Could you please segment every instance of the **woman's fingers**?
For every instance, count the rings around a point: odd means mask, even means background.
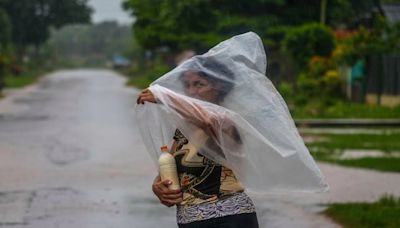
[[[170,185],[168,180],[165,181],[159,182],[157,185],[158,189],[161,194],[159,196],[161,202],[166,205],[169,204],[173,204],[173,205],[181,202],[183,197],[183,195],[180,189],[176,190],[172,190],[167,187]]]
[[[160,176],[157,176],[154,181],[153,184],[153,191],[157,196],[162,204],[166,206],[170,207],[179,203],[183,201],[183,195],[180,189],[176,190],[173,190],[169,189],[169,185],[170,186],[172,182],[170,180],[166,180],[162,181],[161,180]]]
[[[183,199],[178,199],[176,200],[169,200],[161,201],[163,204],[169,207],[173,206],[174,205],[178,204],[183,201],[181,200]]]
[[[177,192],[179,193],[173,192],[174,193],[168,192],[164,192],[162,195],[162,200],[171,201],[176,202],[174,203],[181,202],[183,198],[183,196],[182,192]]]
[[[159,182],[156,184],[158,188],[162,191],[163,194],[169,195],[180,194],[181,192],[181,190],[180,189],[172,190],[174,189],[169,189],[169,186],[173,183],[169,180],[165,180],[160,182]]]
[[[150,90],[147,89],[143,89],[145,90],[142,90],[140,94],[138,96],[137,100],[137,104],[143,103],[142,102],[143,95],[144,97],[148,92]]]
[[[165,205],[169,207],[174,206],[172,205],[180,204],[178,203],[182,202],[183,198],[182,197],[174,199],[160,198],[160,202]]]
[[[160,185],[161,184],[166,187],[168,188],[172,183],[172,181],[167,179],[168,180],[160,181]]]
[[[163,195],[165,199],[170,200],[177,200],[182,199],[183,195],[182,193],[178,193],[176,194],[165,194]]]
[[[137,104],[144,104],[145,101],[152,102],[152,103],[156,103],[155,97],[154,96],[151,92],[151,91],[147,89],[148,90],[143,90],[139,95],[137,99]]]
[[[147,96],[149,95],[144,95],[143,94],[139,95],[139,96],[137,100],[137,104],[144,104],[145,101],[150,101],[151,97]]]

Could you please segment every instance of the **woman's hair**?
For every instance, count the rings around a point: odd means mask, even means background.
[[[213,58],[207,57],[197,56],[193,58],[194,62],[188,67],[189,69],[181,74],[181,79],[184,74],[189,71],[196,72],[197,74],[205,79],[218,88],[219,95],[218,100],[222,102],[226,95],[231,91],[234,86],[234,76],[233,72],[224,65],[220,63]]]

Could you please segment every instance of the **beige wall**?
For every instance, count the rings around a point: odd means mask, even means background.
[[[383,106],[392,107],[400,105],[400,95],[395,96],[393,95],[381,95],[381,105]],[[366,97],[366,103],[371,104],[377,104],[377,95],[375,94],[367,94]]]

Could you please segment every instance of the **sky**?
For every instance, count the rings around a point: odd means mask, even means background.
[[[88,3],[94,10],[93,14],[92,15],[92,22],[97,23],[107,20],[115,20],[122,24],[128,24],[132,23],[133,20],[128,13],[123,10],[121,5],[123,1],[124,0],[89,0]]]

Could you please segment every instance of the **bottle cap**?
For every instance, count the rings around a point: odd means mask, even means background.
[[[162,152],[163,151],[168,151],[168,147],[165,145],[160,148]]]

